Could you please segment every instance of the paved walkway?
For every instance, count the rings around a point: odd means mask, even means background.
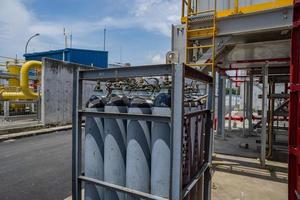
[[[235,165],[221,165],[217,166],[213,177],[213,181],[212,200],[288,200],[287,193],[288,188],[287,179],[287,164],[285,163],[274,162],[268,161],[267,164],[268,165],[267,169],[260,168],[259,161],[256,159],[239,157],[235,156],[230,156],[217,154],[215,160],[218,160],[230,163],[235,163]]]

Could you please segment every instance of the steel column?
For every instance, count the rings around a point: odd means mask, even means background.
[[[246,129],[245,125],[246,119],[247,115],[246,117],[246,112],[247,102],[246,104],[247,100],[247,82],[244,82],[243,85],[243,135],[245,138],[246,134]]]
[[[248,118],[247,116],[248,120],[249,127],[248,130],[248,135],[252,135],[253,127],[252,122],[253,106],[253,75],[251,71],[249,84],[248,89],[249,87],[248,95],[249,99],[248,97]]]
[[[82,171],[82,142],[81,144],[82,138],[82,132],[81,127],[82,121],[81,117],[78,112],[78,111],[81,107],[82,103],[82,81],[79,81],[79,73],[78,68],[74,68],[73,77],[73,99],[72,128],[72,158],[73,156],[72,163],[72,198],[75,200],[81,200],[82,195],[81,194],[81,181],[77,178],[81,175]]]
[[[208,164],[210,166],[212,165],[212,161],[213,145],[213,134],[211,122],[212,122],[212,117],[211,113],[208,113],[206,120],[205,129],[205,150],[204,159]],[[212,173],[210,168],[209,168],[205,171],[204,176],[204,200],[211,200],[211,180],[212,176],[211,173]]]
[[[217,112],[218,118],[218,123],[217,134],[223,138],[225,138],[225,95],[226,97],[225,90],[225,82],[226,80],[224,75],[223,77],[220,73],[219,75],[218,94],[218,114]]]
[[[288,178],[289,182],[288,197],[289,200],[294,200],[299,199],[300,189],[300,142],[300,123],[299,125],[300,117],[300,100],[299,102],[300,94],[300,33],[300,0],[294,0],[293,17],[293,25],[291,45],[291,52],[290,75],[290,90],[289,117],[289,169]]]
[[[229,82],[229,106],[228,110],[229,114],[228,127],[229,134],[231,131],[231,127],[232,127],[231,123],[232,111],[232,81],[229,79],[228,78]]]
[[[268,65],[266,65],[266,66],[262,68],[263,82],[263,86],[262,105],[262,119],[261,142],[261,153],[260,160],[262,167],[265,167],[266,149],[266,140],[267,128],[266,123],[267,125],[267,120],[268,100],[267,96],[268,90]]]
[[[172,125],[171,146],[171,153],[172,151],[171,159],[172,163],[171,164],[171,191],[170,198],[174,200],[181,200],[182,194],[182,143],[183,121],[183,113],[184,115],[183,106],[184,100],[183,96],[184,92],[184,68],[180,65],[176,65],[174,68],[172,81],[174,80],[172,91]]]
[[[212,100],[215,98],[215,91],[213,86],[215,85],[212,83],[210,84],[208,84],[208,94],[207,109],[211,111],[211,121],[215,121],[214,120],[215,113],[214,115],[215,109],[215,105],[212,103],[216,101]],[[213,137],[216,136],[212,133],[211,135],[211,154],[215,153],[214,152],[214,142],[215,138]],[[212,131],[213,133],[214,129],[213,123],[211,123],[211,124]]]

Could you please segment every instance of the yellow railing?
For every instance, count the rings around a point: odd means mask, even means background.
[[[294,1],[295,0],[275,0],[263,3],[254,4],[240,7],[239,4],[242,0],[234,0],[234,4],[233,8],[231,8],[224,10],[218,10],[216,14],[216,18],[221,18],[230,16],[238,14],[247,14],[261,11],[279,8],[284,7],[292,6]],[[198,5],[201,0],[182,0],[182,23],[186,23],[186,17],[188,16],[197,15],[198,13],[202,13],[205,11],[202,11],[198,10]],[[223,0],[218,0],[218,5],[221,1]]]

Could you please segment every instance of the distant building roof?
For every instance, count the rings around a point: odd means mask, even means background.
[[[43,57],[53,58],[54,59],[67,61],[85,65],[91,65],[97,67],[101,67],[106,68],[108,65],[108,52],[106,51],[94,50],[87,49],[65,48],[66,49],[50,50],[51,51],[37,52],[24,54],[25,59],[28,60],[42,60]]]

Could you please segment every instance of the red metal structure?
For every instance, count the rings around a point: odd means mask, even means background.
[[[300,0],[295,0],[294,3],[293,21],[291,52],[291,56],[290,75],[291,73],[290,82],[290,94],[289,117],[289,178],[289,191],[288,195],[290,200],[295,200],[300,199],[300,137]]]

